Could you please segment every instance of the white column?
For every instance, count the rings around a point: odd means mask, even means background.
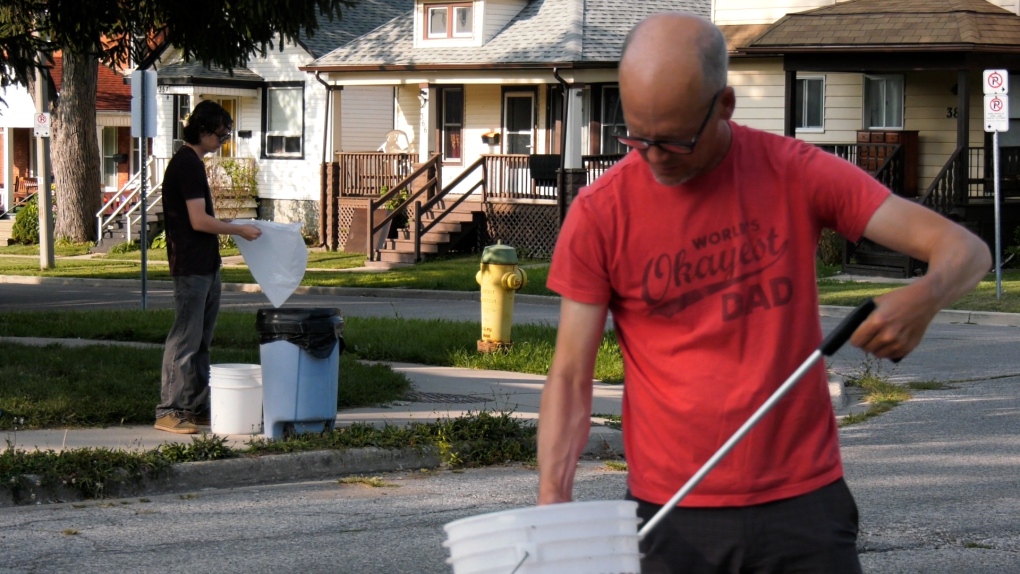
[[[575,169],[583,167],[581,158],[583,154],[582,141],[582,131],[583,123],[582,119],[583,87],[577,86],[571,86],[567,91],[567,115],[564,127],[566,134],[564,165],[565,169]]]
[[[13,159],[14,151],[14,130],[10,127],[4,127],[4,148],[3,152],[4,156],[4,180],[3,203],[4,209],[9,210],[12,206],[13,201],[14,173],[14,163]]]
[[[429,87],[426,83],[419,86],[419,96],[420,110],[418,136],[417,135],[419,162],[425,163],[433,152],[437,151],[434,148],[435,144],[433,136],[436,119],[435,108],[435,102],[437,95],[437,90]]]

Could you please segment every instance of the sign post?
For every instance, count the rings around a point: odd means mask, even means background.
[[[994,207],[996,292],[997,299],[1001,300],[1002,296],[1001,243],[1001,206],[999,148],[998,133],[1008,131],[1009,125],[1008,96],[1008,71],[1001,69],[984,70],[983,77],[984,107],[984,123],[985,131],[992,133]]]
[[[140,194],[140,233],[139,237],[141,252],[141,309],[145,311],[147,300],[147,211],[146,202],[148,177],[147,170],[147,161],[148,137],[156,133],[156,72],[151,70],[136,70],[131,75],[131,102],[132,136],[139,138]],[[130,224],[127,228],[128,240],[130,241]],[[131,218],[128,216],[128,225]]]

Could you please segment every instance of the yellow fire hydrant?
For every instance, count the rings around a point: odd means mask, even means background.
[[[515,292],[526,285],[527,279],[525,271],[519,268],[516,250],[512,247],[498,243],[488,246],[483,251],[479,271],[476,275],[476,280],[481,287],[480,295],[482,319],[481,323],[482,337],[477,344],[478,352],[489,353],[496,351],[507,350],[512,346],[511,334],[512,318]]]

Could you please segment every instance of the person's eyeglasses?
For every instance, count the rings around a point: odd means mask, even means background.
[[[227,130],[224,134],[214,133],[218,138],[221,144],[225,143],[230,140],[232,136],[232,130]]]
[[[694,147],[702,135],[708,124],[710,119],[714,112],[714,107],[722,91],[721,89],[713,97],[708,111],[697,133],[690,141],[654,140],[632,137],[626,134],[618,134],[614,136],[620,143],[630,148],[640,150],[646,150],[653,146],[670,153],[677,154],[689,154],[693,153]]]

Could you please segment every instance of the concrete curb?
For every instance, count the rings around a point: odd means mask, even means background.
[[[182,463],[174,465],[157,476],[147,477],[137,483],[124,476],[123,481],[104,489],[104,498],[117,498],[167,494],[226,488],[235,488],[300,481],[327,480],[352,475],[438,468],[442,462],[434,450],[388,449],[369,447],[339,451],[316,451],[202,462]],[[13,488],[6,488],[0,496],[0,508],[24,505],[43,504],[92,500],[66,485],[52,486],[43,484],[42,478],[36,475],[23,475],[18,482],[19,498],[15,501]]]

